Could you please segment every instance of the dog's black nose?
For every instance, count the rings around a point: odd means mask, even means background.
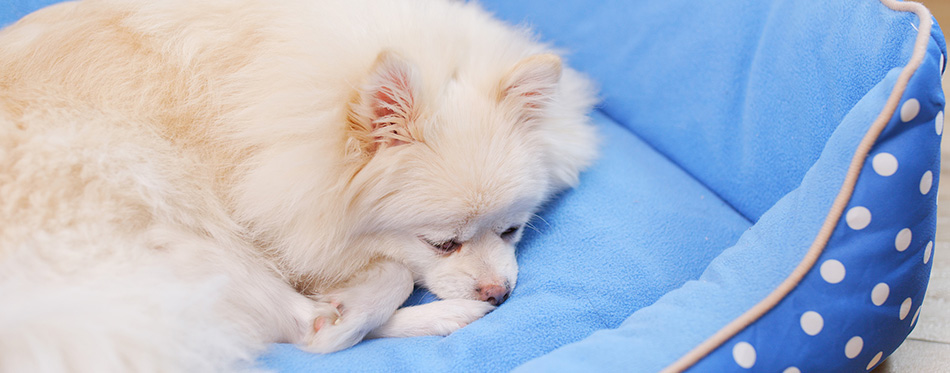
[[[488,302],[493,305],[497,306],[507,300],[510,294],[510,288],[506,286],[496,285],[490,285],[488,286],[477,288],[480,300]]]

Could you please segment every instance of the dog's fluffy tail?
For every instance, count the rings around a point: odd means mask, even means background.
[[[254,356],[262,347],[216,315],[216,296],[225,279],[219,278],[196,283],[183,281],[161,266],[137,266],[97,263],[94,268],[83,268],[67,276],[50,274],[55,271],[25,271],[24,264],[5,261],[0,267],[0,372],[206,372],[255,370],[253,363]]]

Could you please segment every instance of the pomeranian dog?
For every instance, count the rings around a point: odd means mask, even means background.
[[[30,15],[0,32],[0,306],[0,371],[7,372],[187,372],[253,369],[255,356],[271,342],[291,342],[310,352],[327,353],[347,348],[366,338],[447,335],[481,317],[507,299],[518,278],[515,249],[527,222],[552,195],[578,183],[578,175],[596,156],[596,133],[587,115],[596,98],[589,82],[528,33],[497,21],[476,5],[451,0],[198,1],[87,0],[56,5]],[[443,300],[400,309],[416,284],[428,289]]]

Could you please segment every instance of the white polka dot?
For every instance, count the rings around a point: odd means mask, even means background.
[[[801,373],[801,371],[799,368],[792,366],[793,367],[789,367],[784,370],[783,373]]]
[[[871,221],[871,215],[870,211],[866,208],[862,206],[857,206],[852,208],[847,212],[846,217],[846,221],[849,227],[855,230],[859,230],[863,229],[868,226]]]
[[[889,153],[883,152],[874,156],[872,160],[872,166],[876,173],[882,176],[891,176],[897,171],[898,167],[898,162],[895,156]]]
[[[889,294],[889,286],[885,283],[878,283],[872,290],[871,295],[872,303],[877,306],[881,306],[886,300]]]
[[[933,173],[928,170],[923,175],[920,182],[920,191],[922,195],[928,194],[931,189],[933,181]]]
[[[911,98],[906,101],[902,106],[900,110],[900,115],[902,122],[908,122],[914,119],[918,115],[920,108],[920,104],[917,99]]]
[[[935,122],[935,128],[937,136],[941,135],[944,127],[944,115],[943,111],[941,111],[936,115]]]
[[[917,320],[920,313],[920,307],[918,307],[913,318],[912,317],[911,326],[912,328],[916,323]]]
[[[902,320],[906,318],[912,305],[912,301],[911,298],[906,298],[902,303],[899,310],[899,319]]]
[[[912,238],[912,231],[908,228],[904,228],[898,233],[895,239],[895,247],[897,251],[902,252],[906,250],[909,246],[911,242]]]
[[[733,356],[735,361],[740,367],[748,369],[754,366],[756,359],[756,353],[754,347],[750,344],[746,342],[739,342],[734,346],[733,351]]]
[[[874,366],[878,364],[883,356],[883,352],[878,352],[871,360],[868,365],[867,364],[866,370],[871,370]]]
[[[823,279],[829,283],[834,284],[841,282],[845,276],[845,268],[841,262],[836,260],[830,259],[832,260],[827,260],[821,265],[820,269],[820,273]]]
[[[812,311],[808,311],[803,314],[800,319],[801,327],[805,333],[811,336],[817,335],[823,328],[823,317],[819,313]]]
[[[933,241],[931,241],[926,245],[924,254],[923,263],[926,264],[930,261],[931,256],[933,247]]]
[[[849,340],[846,344],[845,349],[845,354],[847,358],[852,359],[858,356],[863,348],[863,340],[860,336],[855,336]]]

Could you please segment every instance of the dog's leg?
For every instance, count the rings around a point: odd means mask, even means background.
[[[413,289],[413,278],[411,272],[404,265],[389,261],[381,261],[373,264],[359,273],[356,277],[347,282],[345,286],[340,289],[321,296],[321,300],[337,306],[339,310],[336,315],[315,317],[313,324],[313,334],[303,348],[311,352],[328,353],[350,347],[362,340],[370,332],[386,322],[408,297]]]
[[[384,324],[372,331],[366,338],[405,337],[437,335],[446,336],[480,318],[496,307],[489,303],[481,301],[464,299],[449,299],[416,306],[407,307],[400,309]]]

